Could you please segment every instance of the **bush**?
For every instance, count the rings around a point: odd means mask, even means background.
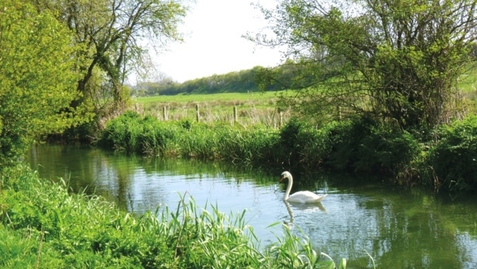
[[[327,163],[332,169],[357,173],[377,174],[389,176],[396,176],[404,169],[411,164],[412,160],[418,155],[420,148],[418,142],[410,133],[381,124],[367,116],[363,117],[341,122],[335,122],[324,128],[330,136],[328,140],[331,145],[331,151],[329,159]]]
[[[147,116],[143,118],[135,112],[129,111],[110,121],[103,132],[98,145],[104,148],[119,151],[124,151],[128,153],[135,153],[147,155],[164,154],[168,146],[168,143],[174,138],[175,129],[165,125],[156,119],[150,116]]]
[[[329,133],[324,129],[318,129],[296,119],[292,119],[281,129],[278,143],[275,147],[280,157],[280,163],[287,165],[288,169],[299,168],[303,171],[313,170],[323,165],[324,161],[329,157],[331,150],[329,138]]]
[[[244,129],[229,127],[222,128],[219,132],[217,143],[218,154],[222,159],[232,163],[258,167],[266,167],[271,164],[275,163],[276,158],[276,154],[274,154],[274,148],[277,138],[277,132],[261,126],[255,126],[254,128]]]
[[[449,126],[442,126],[438,133],[440,138],[436,145],[430,149],[427,159],[427,163],[431,170],[427,179],[434,183],[436,188],[444,188],[452,191],[471,190],[477,190],[477,184],[477,116],[471,116],[461,121],[456,121]]]

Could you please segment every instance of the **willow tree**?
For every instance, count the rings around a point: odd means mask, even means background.
[[[74,42],[83,48],[77,52],[77,57],[83,61],[82,70],[82,77],[78,80],[77,88],[82,94],[83,98],[70,104],[74,107],[89,105],[94,105],[94,112],[100,117],[120,112],[125,108],[130,95],[124,87],[125,80],[134,68],[140,66],[148,56],[148,49],[159,49],[168,42],[181,40],[177,27],[186,13],[186,7],[177,0],[38,0],[29,0],[35,3],[39,10],[52,10],[57,13],[57,18],[76,34]]]
[[[472,48],[476,38],[476,0],[375,0],[335,1],[331,2],[322,0],[284,0],[273,10],[262,9],[266,17],[270,22],[275,37],[257,36],[256,41],[266,45],[288,47],[287,56],[292,57],[300,75],[294,76],[302,79],[288,85],[302,90],[299,95],[300,109],[315,113],[320,112],[327,113],[331,107],[340,106],[356,112],[366,112],[395,123],[405,130],[420,125],[431,127],[449,120],[455,111],[454,102],[458,93],[457,80],[466,70],[474,59]]]
[[[0,170],[9,164],[16,163],[28,147],[34,138],[54,132],[60,132],[71,126],[89,120],[79,116],[77,112],[68,105],[80,96],[75,87],[78,80],[78,62],[74,55],[77,48],[71,45],[72,34],[64,25],[60,24],[50,12],[37,12],[32,6],[17,0],[3,0],[0,4]]]

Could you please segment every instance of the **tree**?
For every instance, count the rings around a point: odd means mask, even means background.
[[[147,54],[146,44],[151,44],[156,48],[170,41],[180,40],[181,36],[176,29],[187,9],[177,1],[170,0],[32,0],[39,10],[52,10],[57,13],[57,18],[75,33],[75,43],[82,46],[82,50],[77,52],[77,57],[85,60],[81,67],[83,76],[78,80],[77,88],[82,94],[82,99],[72,103],[71,107],[77,107],[87,103],[95,106],[95,112],[99,118],[118,113],[125,109],[130,94],[123,86],[126,78],[134,66],[140,66]]]
[[[76,89],[78,78],[77,59],[72,57],[77,49],[71,43],[72,36],[69,30],[58,22],[54,16],[47,12],[38,13],[33,7],[16,0],[4,0],[0,5],[0,167],[16,161],[25,151],[33,138],[53,132],[60,132],[66,128],[86,120],[78,116],[76,111],[69,107],[70,103],[81,96]]]
[[[262,9],[265,15],[270,20],[276,38],[269,39],[259,36],[253,40],[266,45],[284,45],[288,47],[288,55],[295,56],[295,62],[304,80],[290,85],[307,90],[302,91],[302,109],[308,109],[315,112],[323,108],[328,111],[330,106],[344,106],[359,112],[369,112],[388,121],[394,122],[402,128],[407,129],[422,125],[431,127],[449,120],[452,109],[452,105],[457,93],[457,80],[466,70],[475,58],[471,51],[476,38],[476,0],[377,0],[335,1],[331,3],[326,1],[284,0],[273,10]]]

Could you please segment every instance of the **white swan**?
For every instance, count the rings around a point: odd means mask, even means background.
[[[302,191],[296,192],[291,195],[290,196],[290,192],[292,188],[293,183],[293,179],[292,175],[288,171],[284,171],[281,175],[280,180],[280,182],[282,182],[286,179],[288,179],[288,185],[284,196],[284,200],[291,203],[320,203],[327,195],[328,194],[322,195],[318,195],[312,192],[308,191]]]

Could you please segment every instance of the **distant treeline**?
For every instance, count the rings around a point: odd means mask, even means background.
[[[156,82],[147,82],[139,83],[134,89],[133,94],[137,96],[171,95],[184,94],[198,94],[213,93],[236,92],[245,92],[262,90],[273,91],[289,88],[292,80],[295,84],[297,79],[296,65],[289,63],[273,68],[266,68],[258,66],[251,69],[227,73],[228,74],[215,75],[186,81],[182,83],[176,82],[169,78],[166,78]],[[271,73],[280,73],[280,81],[269,79]]]
[[[258,84],[256,83],[257,75],[264,68],[259,66],[258,66],[251,69],[206,77],[190,80],[180,83],[167,78],[157,82],[146,82],[138,84],[136,88],[135,94],[139,96],[164,95],[174,95],[187,93],[188,94],[192,93],[197,94],[231,92],[237,92],[258,91]],[[278,85],[274,86],[270,86],[269,90],[274,90],[278,89]]]

